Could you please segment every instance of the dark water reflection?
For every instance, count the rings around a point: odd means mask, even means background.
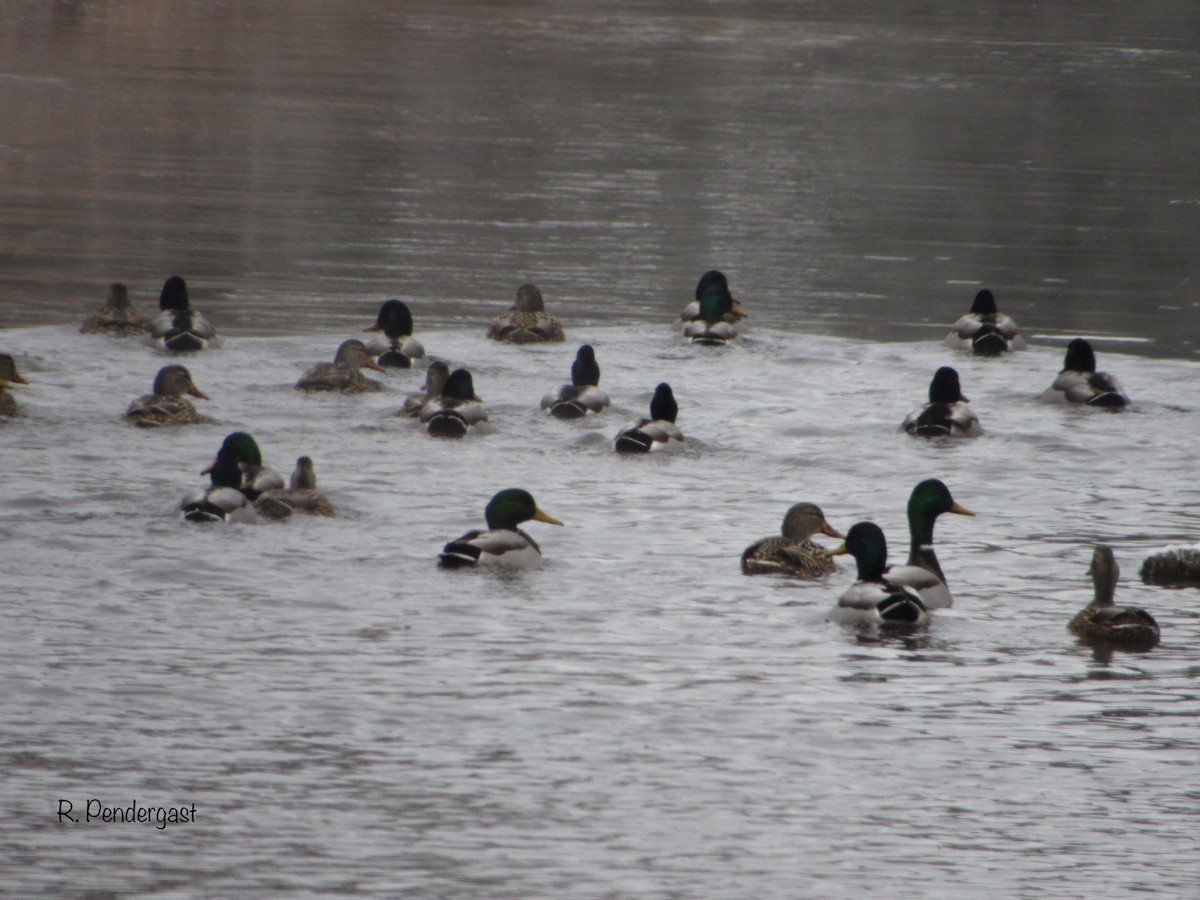
[[[883,338],[940,333],[984,282],[1025,326],[1043,335],[1105,334],[1151,339],[1126,348],[1158,355],[1194,355],[1200,345],[1196,294],[1200,224],[1200,9],[1190,2],[934,4],[796,3],[590,3],[201,2],[179,5],[97,2],[12,2],[0,9],[3,209],[0,215],[0,326],[78,321],[111,280],[127,280],[141,304],[151,305],[166,274],[183,273],[200,305],[228,332],[303,331],[370,310],[383,295],[405,296],[429,325],[481,319],[530,278],[569,319],[667,321],[705,268],[721,266],[761,323]]]

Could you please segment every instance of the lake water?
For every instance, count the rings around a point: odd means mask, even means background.
[[[0,351],[12,352],[31,385],[14,388],[24,415],[1,425],[5,619],[0,717],[0,891],[16,896],[340,895],[439,897],[940,897],[1200,894],[1198,596],[1141,585],[1137,566],[1154,548],[1200,538],[1196,465],[1199,12],[1189,5],[1016,4],[875,11],[870,5],[664,3],[217,4],[11,3],[0,10],[0,174]],[[879,639],[828,624],[824,614],[855,576],[848,562],[823,583],[741,576],[737,557],[800,499],[818,502],[836,528],[871,518],[905,554],[907,493],[922,478],[940,477],[976,518],[944,517],[935,538],[956,602],[918,635]],[[429,353],[470,369],[492,415],[487,431],[460,442],[437,442],[394,413],[423,372],[389,372],[382,394],[305,397],[291,387],[302,371],[366,325],[386,296],[405,298]],[[145,311],[175,271],[224,337],[219,347],[186,359],[215,424],[162,432],[130,428],[119,416],[169,359],[138,341],[79,336],[78,323],[118,279]],[[277,469],[308,453],[340,517],[212,529],[179,523],[175,506],[230,430],[251,430]],[[529,525],[547,557],[543,569],[509,576],[438,570],[440,545],[481,522],[486,499],[503,486],[525,486],[565,527]],[[1164,630],[1154,652],[1096,657],[1064,628],[1092,596],[1086,571],[1094,542],[1112,543],[1123,572],[1117,599],[1150,609]],[[722,267],[753,318],[740,347],[683,347],[669,327],[704,269]],[[1041,402],[1069,338],[1084,334],[1135,402],[1120,416]],[[956,365],[985,435],[959,443],[916,441],[896,430],[942,364]],[[952,353],[939,340],[984,283],[1034,337],[1028,351],[993,361]],[[618,458],[610,441],[664,379],[675,387],[687,450],[658,458]],[[584,341],[594,344],[614,409],[579,423],[557,422],[536,410]],[[486,322],[533,279],[568,331],[567,345],[513,348],[485,340]],[[59,800],[196,806],[196,823],[170,825],[60,822]]]

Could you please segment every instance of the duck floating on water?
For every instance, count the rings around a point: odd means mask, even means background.
[[[165,282],[159,298],[160,313],[152,325],[151,332],[153,338],[162,348],[172,352],[197,352],[206,348],[216,335],[212,325],[197,311],[190,304],[186,283],[182,277],[177,275],[171,277]]]
[[[20,384],[25,385],[29,383],[19,374],[14,357],[6,353],[0,353],[0,417],[14,417],[19,414],[20,408],[15,398],[9,390],[12,384]]]
[[[918,592],[910,586],[893,581],[887,573],[887,546],[883,531],[873,522],[859,522],[850,528],[843,545],[834,550],[831,555],[850,554],[856,559],[858,581],[841,595],[827,618],[837,623],[856,626],[883,625],[920,626],[928,620],[928,611]]]
[[[1119,607],[1114,605],[1115,586],[1119,575],[1119,569],[1111,547],[1100,545],[1095,548],[1088,573],[1093,579],[1095,594],[1093,601],[1069,621],[1068,630],[1087,642],[1104,644],[1113,648],[1134,651],[1146,651],[1159,644],[1160,630],[1154,618],[1145,610],[1134,607]]]
[[[1167,547],[1149,556],[1143,561],[1140,572],[1143,583],[1167,586],[1185,586],[1200,587],[1200,544],[1196,545]]]
[[[944,482],[937,479],[928,479],[915,486],[906,505],[910,534],[910,553],[906,565],[889,567],[887,575],[890,582],[911,587],[918,591],[926,608],[932,610],[952,606],[953,598],[933,548],[933,532],[937,517],[946,512],[968,516],[976,515],[956,502]]]
[[[237,464],[241,475],[239,487],[249,500],[254,501],[262,494],[269,491],[283,489],[285,485],[282,477],[278,471],[263,464],[261,450],[253,437],[245,432],[235,432],[227,435],[218,453],[218,459],[223,452]],[[217,463],[211,465],[202,470],[201,474],[209,474]]]
[[[333,362],[320,363],[307,370],[295,385],[295,389],[308,392],[323,391],[334,391],[348,394],[379,391],[383,389],[383,385],[363,375],[360,369],[367,368],[376,371],[385,371],[372,358],[362,340],[351,339],[343,342],[338,348]]]
[[[937,369],[929,387],[929,402],[909,413],[902,424],[903,430],[912,435],[924,437],[974,437],[980,435],[982,431],[978,418],[968,405],[968,398],[962,395],[958,372],[952,367],[944,366]]]
[[[487,336],[492,339],[517,344],[547,342],[561,342],[565,340],[565,333],[558,319],[547,314],[540,289],[535,284],[527,283],[519,287],[515,304],[509,311],[495,318],[491,324]]]
[[[828,524],[821,509],[813,503],[801,502],[791,506],[784,517],[779,535],[764,538],[747,547],[740,558],[743,574],[784,574],[804,578],[818,578],[834,573],[836,567],[829,552],[810,539],[818,533],[841,539],[846,537]]]
[[[420,342],[412,337],[413,321],[411,313],[407,305],[398,299],[389,299],[383,303],[374,323],[363,329],[368,332],[383,331],[386,341],[373,340],[367,347],[368,351],[377,357],[376,362],[380,367],[411,368],[413,359],[421,359],[425,357],[425,351]]]
[[[440,360],[430,363],[421,390],[407,394],[401,409],[397,414],[408,417],[418,417],[425,404],[439,396],[442,392],[449,377],[449,369],[446,363]]]
[[[642,453],[681,449],[686,446],[684,436],[675,423],[678,412],[678,407],[670,385],[664,382],[657,386],[650,404],[650,416],[621,431],[615,439],[615,449],[622,453]]]
[[[466,368],[459,368],[450,373],[440,394],[426,402],[420,411],[419,418],[430,435],[437,437],[461,438],[474,426],[487,420],[488,414],[480,398],[475,395],[471,373]]]
[[[1096,372],[1095,354],[1089,342],[1081,337],[1069,342],[1064,359],[1064,367],[1044,396],[1054,396],[1059,393],[1069,402],[1099,407],[1115,411],[1123,409],[1128,405],[1129,400],[1115,377],[1107,373]]]
[[[976,294],[970,312],[959,318],[943,342],[950,348],[970,351],[985,356],[997,356],[1010,351],[1024,349],[1026,345],[1025,339],[1020,335],[1016,322],[1008,315],[998,312],[994,295],[989,289],[983,289]]]
[[[544,395],[540,407],[556,418],[565,419],[583,418],[589,412],[597,413],[609,405],[609,396],[598,388],[600,369],[595,358],[594,349],[585,343],[578,350],[571,368],[572,382]]]
[[[185,521],[206,523],[215,522],[234,522],[247,523],[256,521],[256,515],[251,501],[241,489],[243,473],[238,461],[238,450],[227,441],[219,451],[213,464],[204,471],[210,475],[211,485],[206,488],[197,488],[185,495],[180,505],[182,517]]]
[[[105,305],[87,316],[80,328],[80,332],[86,334],[111,334],[120,336],[143,335],[150,330],[150,320],[132,307],[126,285],[116,281],[109,286]]]
[[[185,395],[207,400],[209,397],[197,388],[187,368],[181,365],[169,365],[161,368],[155,378],[151,392],[132,402],[123,417],[142,427],[156,427],[206,423],[206,419],[200,415]]]
[[[710,270],[701,277],[696,289],[696,300],[682,311],[680,319],[683,334],[691,343],[710,346],[723,345],[737,338],[739,321],[747,316],[730,291],[726,276],[718,270]]]
[[[530,493],[522,489],[510,488],[496,493],[485,509],[486,530],[473,530],[446,544],[438,560],[443,568],[488,567],[527,568],[540,565],[542,561],[540,548],[535,541],[518,527],[523,522],[534,520],[561,526],[562,522],[540,510]]]
[[[313,460],[308,456],[302,456],[298,458],[287,489],[270,490],[261,494],[254,503],[257,514],[274,519],[286,519],[297,513],[302,514],[332,517],[337,515],[332,503],[318,490]]]

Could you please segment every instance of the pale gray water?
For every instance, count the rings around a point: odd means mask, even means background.
[[[0,8],[0,325],[0,342],[33,384],[14,388],[25,415],[1,426],[5,618],[0,713],[0,893],[161,896],[334,895],[441,897],[793,897],[1198,894],[1197,593],[1141,586],[1136,567],[1157,546],[1200,538],[1195,467],[1197,156],[1197,13],[1191,5],[1006,4],[962,10],[695,4],[191,4],[169,10],[128,4],[15,2]],[[851,568],[820,585],[741,576],[737,556],[799,499],[816,500],[838,528],[871,517],[903,555],[907,492],[936,475],[977,518],[945,517],[936,539],[957,603],[911,640],[865,641],[823,620]],[[383,296],[405,297],[430,352],[471,368],[492,412],[492,432],[448,446],[390,415],[421,373],[390,374],[388,393],[359,398],[298,396],[290,384],[370,320]],[[116,278],[149,310],[170,273],[181,272],[226,341],[187,362],[220,424],[147,434],[118,420],[167,359],[137,342],[78,336],[76,326]],[[308,452],[341,518],[213,529],[182,526],[174,507],[229,430],[250,429],[280,470]],[[526,486],[566,527],[530,526],[548,558],[544,570],[508,577],[438,571],[441,543],[480,523],[487,498],[509,484]],[[1095,660],[1064,625],[1091,598],[1086,565],[1098,540],[1113,543],[1123,571],[1117,597],[1152,610],[1165,638],[1153,653]],[[706,267],[723,267],[754,318],[745,345],[714,353],[682,348],[668,326]],[[1101,367],[1121,376],[1135,407],[1121,416],[1038,403],[1073,335],[1097,334]],[[992,362],[953,355],[938,342],[981,283],[1037,338],[1028,352]],[[986,434],[952,445],[911,440],[895,429],[942,364],[956,364]],[[690,449],[669,459],[617,459],[608,441],[663,379],[675,385]],[[594,344],[615,409],[587,423],[556,423],[535,410],[584,340]],[[483,327],[532,278],[569,329],[567,346],[517,349],[487,343]],[[59,824],[57,801],[197,805],[195,825]]]

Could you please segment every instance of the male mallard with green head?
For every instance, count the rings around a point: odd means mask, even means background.
[[[1114,605],[1114,594],[1119,571],[1112,549],[1104,544],[1095,547],[1088,573],[1093,579],[1095,594],[1093,601],[1069,621],[1068,630],[1088,642],[1105,644],[1114,648],[1135,651],[1150,650],[1159,643],[1160,631],[1156,620],[1145,610],[1134,607],[1119,607]]]
[[[828,618],[836,623],[854,625],[921,625],[929,619],[926,607],[916,590],[906,585],[893,582],[887,573],[887,548],[885,536],[880,528],[873,522],[860,522],[851,527],[842,546],[832,551],[831,555],[850,554],[856,559],[858,581],[841,595]]]
[[[784,517],[779,535],[764,538],[747,547],[740,558],[743,574],[784,574],[804,578],[819,578],[833,573],[837,570],[829,552],[810,539],[817,533],[844,539],[844,535],[832,528],[827,522],[821,509],[813,503],[803,502],[792,505]]]
[[[929,402],[909,413],[902,425],[903,430],[912,435],[926,437],[975,437],[982,433],[978,418],[968,405],[968,399],[962,394],[958,373],[953,367],[943,366],[936,371],[929,387]]]
[[[610,404],[606,393],[599,389],[600,369],[595,358],[594,349],[585,343],[578,349],[576,358],[571,367],[572,381],[570,385],[563,385],[557,390],[546,393],[541,402],[541,408],[556,418],[565,419],[583,418],[589,412],[597,413]]]
[[[696,288],[696,300],[686,308],[681,315],[683,334],[691,343],[710,346],[726,344],[738,337],[737,322],[747,316],[730,291],[725,275],[718,270],[711,270],[702,276]]]
[[[1086,339],[1078,338],[1069,342],[1064,359],[1064,367],[1044,396],[1062,395],[1068,402],[1100,407],[1115,411],[1126,407],[1129,401],[1117,379],[1109,373],[1097,372],[1094,350]]]
[[[159,301],[160,313],[150,328],[152,337],[163,349],[173,352],[194,352],[202,350],[215,338],[215,331],[210,323],[196,310],[191,306],[186,284],[183,278],[177,275],[169,278],[164,284]]]
[[[1009,351],[1024,349],[1026,342],[1019,332],[1016,322],[1010,317],[998,311],[992,290],[983,289],[976,294],[970,311],[958,320],[944,341],[947,346],[985,356],[997,356]]]
[[[440,394],[426,402],[420,410],[419,419],[426,427],[427,431],[431,436],[457,438],[465,436],[470,428],[488,419],[488,414],[480,398],[475,395],[471,373],[466,368],[459,368],[450,373]]]
[[[376,362],[381,367],[410,368],[414,359],[424,358],[425,352],[421,343],[412,337],[413,323],[411,312],[405,303],[397,299],[389,299],[383,303],[374,323],[363,329],[370,332],[382,331],[386,340],[372,340],[367,346],[368,352],[377,357]]]
[[[913,490],[908,501],[907,512],[910,534],[910,552],[906,566],[892,566],[887,572],[889,581],[917,589],[927,609],[945,608],[952,605],[952,596],[933,548],[933,530],[937,517],[946,512],[969,516],[975,513],[957,504],[946,485],[938,479],[929,479],[919,483]]]
[[[675,423],[679,409],[670,385],[664,382],[657,386],[650,403],[650,416],[622,430],[615,439],[615,449],[621,453],[641,453],[683,449],[686,445],[684,436]]]
[[[485,510],[486,530],[473,530],[446,544],[439,558],[439,564],[446,568],[481,567],[527,568],[541,565],[542,559],[540,549],[535,541],[518,527],[523,522],[534,520],[562,526],[560,521],[540,510],[531,494],[525,490],[512,488],[501,491],[494,495]]]

